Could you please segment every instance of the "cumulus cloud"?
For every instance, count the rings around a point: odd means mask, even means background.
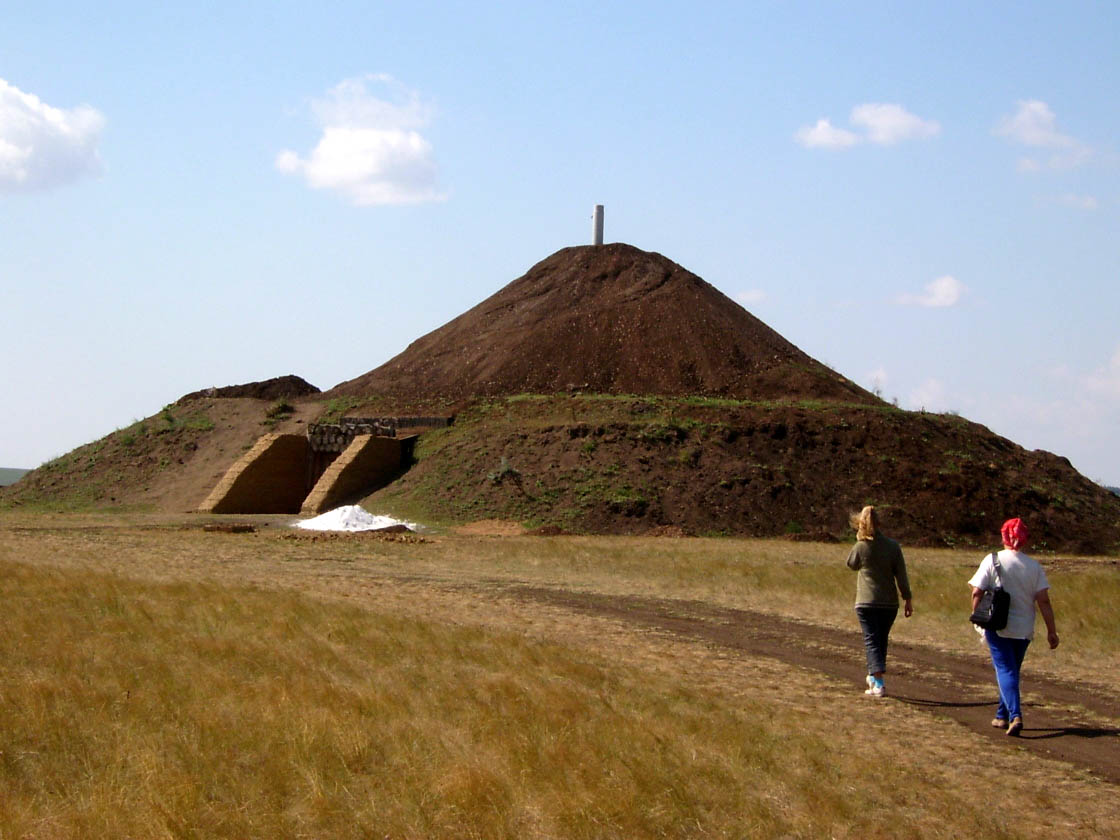
[[[891,145],[905,140],[922,139],[936,135],[940,132],[940,126],[938,122],[917,117],[896,104],[864,104],[854,107],[849,118],[852,124],[863,129],[869,142],[880,145]]]
[[[949,410],[946,385],[936,378],[929,378],[911,391],[908,397],[909,405],[916,409],[920,409],[933,412],[943,412]]]
[[[937,278],[926,285],[922,294],[905,294],[900,296],[897,302],[903,305],[912,305],[933,308],[942,308],[954,306],[958,304],[967,290],[966,286],[950,275],[945,275]]]
[[[796,132],[795,139],[801,145],[807,148],[845,148],[855,145],[860,142],[859,136],[850,131],[834,127],[827,118],[821,118],[814,126],[804,126]]]
[[[1069,457],[1083,474],[1120,486],[1120,462],[1115,444],[1116,431],[1120,418],[1120,346],[1115,346],[1110,355],[1094,367],[1079,369],[1066,363],[1040,372],[1038,386],[999,396],[995,400],[1007,422],[1014,422],[1017,428],[1013,438],[1031,447],[1041,447]]]
[[[1044,162],[1032,157],[1022,157],[1018,162],[1018,170],[1026,172],[1038,171],[1044,168],[1055,169],[1070,169],[1087,162],[1093,155],[1092,147],[1058,130],[1056,116],[1047,103],[1037,100],[1027,100],[1018,102],[1018,109],[1014,115],[1002,118],[994,132],[1017,144],[1044,151],[1049,153]]]
[[[275,165],[280,172],[301,176],[310,188],[335,191],[357,206],[413,204],[445,199],[437,187],[437,170],[432,145],[418,130],[428,125],[432,113],[415,92],[386,75],[368,75],[343,81],[311,104],[311,111],[322,132],[317,144],[305,158],[293,150],[283,150],[276,156]]]
[[[766,291],[759,289],[753,289],[740,292],[736,296],[736,300],[745,307],[764,301],[767,297]]]
[[[1086,390],[1091,393],[1115,400],[1120,404],[1120,347],[1117,347],[1111,358],[1103,365],[1088,374],[1084,379]]]
[[[867,380],[871,382],[873,392],[877,394],[881,394],[887,384],[889,378],[887,372],[883,366],[879,367],[867,374]]]
[[[877,145],[891,145],[908,140],[924,139],[940,133],[940,124],[936,121],[924,119],[912,114],[898,104],[882,103],[865,103],[854,107],[850,112],[849,121],[859,132],[833,126],[828,118],[820,118],[815,125],[802,127],[794,135],[796,142],[807,148],[848,148],[865,142]]]
[[[1060,205],[1077,209],[1089,211],[1096,211],[1099,207],[1099,202],[1094,196],[1068,193],[1057,196],[1056,201]]]
[[[23,91],[0,78],[0,192],[28,192],[55,187],[76,181],[84,176],[99,174],[103,169],[98,153],[98,143],[105,120],[102,114],[90,106],[84,105],[71,109],[61,109],[47,104],[34,95]]]

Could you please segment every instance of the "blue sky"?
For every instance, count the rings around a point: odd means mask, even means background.
[[[16,404],[0,413],[0,465],[30,467],[155,412],[188,391],[296,373],[324,389],[374,368],[564,246],[589,242],[593,204],[606,206],[606,238],[664,254],[721,289],[806,352],[904,407],[958,412],[1027,447],[1059,452],[1090,478],[1120,485],[1120,234],[1119,4],[1109,3],[568,3],[564,4],[393,2],[314,3],[83,4],[45,0],[5,9],[0,46],[0,388]]]

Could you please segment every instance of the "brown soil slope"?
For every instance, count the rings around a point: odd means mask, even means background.
[[[549,257],[485,301],[417,341],[386,364],[326,392],[325,397],[393,396],[403,399],[464,399],[483,396],[580,391],[608,394],[701,395],[758,399],[789,398],[875,403],[877,398],[807,355],[699,277],[661,255],[622,244],[565,248]]]
[[[689,533],[849,540],[848,514],[865,504],[881,505],[889,532],[909,544],[991,546],[1004,519],[1017,515],[1029,520],[1036,549],[1095,554],[1120,549],[1120,498],[1079,474],[1065,459],[1047,452],[1028,450],[958,416],[904,411],[895,407],[821,402],[769,403],[572,395],[494,400],[462,410],[451,428],[422,438],[415,466],[398,481],[375,494],[367,504],[450,521],[497,518],[580,533],[639,534],[674,528]]]

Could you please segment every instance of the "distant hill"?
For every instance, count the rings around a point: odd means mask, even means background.
[[[13,484],[29,471],[28,469],[10,468],[0,468],[0,486],[7,486]]]

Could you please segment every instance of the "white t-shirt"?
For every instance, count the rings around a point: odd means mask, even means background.
[[[1042,566],[1030,556],[1018,551],[1005,548],[998,553],[1000,572],[999,576],[1002,588],[1010,594],[1010,605],[1007,626],[1002,630],[996,631],[999,636],[1007,638],[1029,639],[1033,637],[1036,609],[1035,597],[1038,593],[1050,587]],[[995,581],[994,568],[990,552],[984,559],[968,584],[983,590],[993,588]]]

